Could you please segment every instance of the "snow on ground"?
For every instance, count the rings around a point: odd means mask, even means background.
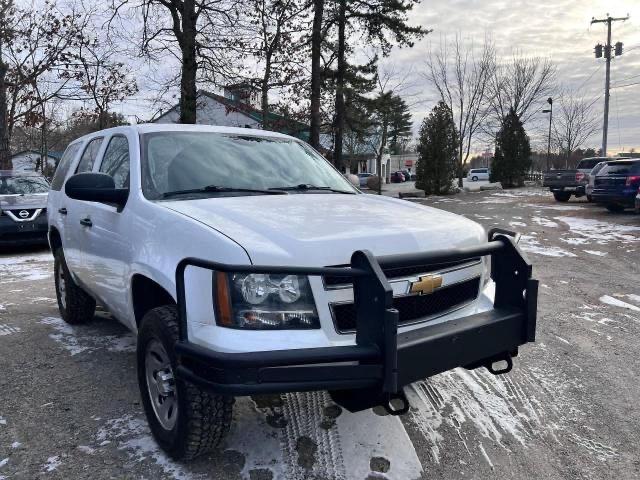
[[[607,295],[603,295],[605,296],[600,297],[600,302],[613,306],[638,312],[640,312],[640,307],[623,301],[617,298]],[[632,298],[637,297],[636,295],[633,295]]]
[[[553,228],[558,227],[558,224],[546,218],[537,216],[534,216],[530,219],[536,224],[545,227]]]
[[[580,244],[588,244],[592,242],[603,245],[613,241],[628,243],[640,241],[640,237],[635,235],[640,235],[640,226],[631,225],[615,224],[599,220],[576,217],[561,217],[554,217],[554,219],[568,225],[571,233],[578,236],[570,239],[563,239],[569,243]]]
[[[91,325],[74,327],[69,325],[60,318],[56,317],[46,317],[39,323],[52,327],[56,333],[51,333],[49,336],[64,348],[69,351],[72,356],[85,352],[89,352],[104,348],[112,352],[135,352],[136,347],[134,335],[128,332],[122,335],[114,335],[96,334]]]
[[[46,463],[42,466],[43,472],[51,472],[57,469],[62,463],[62,462],[59,455],[55,455],[57,456],[52,456],[47,459]]]
[[[592,255],[599,256],[604,256],[608,255],[608,252],[599,251],[593,250],[584,250],[584,252]]]
[[[16,256],[0,256],[0,278],[2,278],[2,283],[9,283],[27,281],[34,281],[49,278],[52,274],[52,257],[50,252],[37,254]]]
[[[537,239],[530,235],[522,235],[520,241],[519,246],[523,251],[540,255],[554,257],[575,257],[577,256],[573,253],[556,246],[543,246]]]

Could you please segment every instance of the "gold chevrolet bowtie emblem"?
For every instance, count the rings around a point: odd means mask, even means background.
[[[437,288],[441,287],[443,280],[441,276],[437,275],[427,275],[419,278],[419,280],[411,284],[410,293],[416,294],[430,294]]]

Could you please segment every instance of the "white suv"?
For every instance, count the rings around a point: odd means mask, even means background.
[[[48,202],[49,240],[55,256],[55,284],[61,316],[72,325],[92,319],[97,301],[137,334],[138,378],[142,400],[152,432],[162,448],[174,458],[189,459],[215,447],[229,427],[234,396],[328,389],[334,400],[352,412],[383,404],[393,415],[405,412],[409,406],[401,388],[413,381],[460,366],[470,368],[484,366],[497,374],[509,371],[519,346],[534,340],[537,292],[530,266],[507,231],[490,231],[488,242],[482,227],[463,217],[410,202],[361,193],[313,149],[295,138],[267,131],[203,126],[141,125],[109,129],[82,137],[67,148],[54,178]]]

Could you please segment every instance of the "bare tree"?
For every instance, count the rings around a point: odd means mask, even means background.
[[[140,15],[142,23],[142,36],[140,46],[140,53],[149,59],[168,65],[172,59],[177,61],[180,69],[180,123],[196,123],[197,80],[203,80],[215,82],[235,75],[233,55],[242,55],[243,43],[241,36],[248,31],[239,18],[238,0],[112,0],[112,13],[108,25],[116,30],[118,24],[117,19],[126,18],[128,13],[134,12]]]
[[[583,98],[574,96],[570,93],[561,97],[559,104],[559,111],[554,115],[553,124],[554,139],[559,148],[561,154],[564,154],[567,163],[574,151],[583,146],[586,142],[599,128],[599,120],[593,109],[593,102],[587,102]]]
[[[10,167],[9,134],[8,124],[7,93],[7,84],[6,77],[9,66],[4,60],[3,50],[8,42],[10,42],[13,36],[13,17],[15,13],[12,0],[0,0],[0,170]]]
[[[121,101],[128,97],[137,93],[138,89],[135,79],[130,75],[130,69],[121,61],[116,58],[115,49],[107,39],[101,39],[97,37],[91,38],[85,35],[79,43],[74,55],[75,59],[74,67],[63,73],[63,77],[75,80],[78,84],[79,99],[88,100],[93,104],[93,108],[89,115],[95,117],[99,129],[105,128],[112,102]],[[74,93],[65,97],[69,99],[74,99]]]
[[[261,94],[262,128],[269,129],[269,102],[268,97],[270,89],[277,87],[284,87],[296,82],[302,74],[303,67],[306,61],[304,53],[309,46],[298,37],[308,28],[308,20],[309,6],[307,0],[253,0],[249,3],[250,9],[248,14],[252,28],[256,34],[256,39],[250,47],[255,58],[259,61],[262,74],[259,80]]]
[[[0,149],[9,152],[6,148],[10,142],[13,128],[19,123],[29,126],[41,124],[44,120],[45,104],[58,96],[67,88],[67,81],[62,74],[73,60],[72,50],[82,37],[83,17],[72,10],[66,13],[60,12],[55,1],[45,1],[39,8],[13,8],[9,2],[9,16],[2,16],[2,25],[0,34],[2,46],[2,64],[6,73],[3,83],[0,87],[0,112],[6,109],[6,114],[0,113]],[[0,153],[1,163],[0,168],[11,168],[7,153]]]
[[[430,52],[424,75],[428,81],[434,85],[442,100],[449,108],[453,114],[454,121],[458,130],[458,160],[456,169],[459,187],[463,186],[463,168],[469,157],[473,141],[481,131],[484,122],[489,112],[490,92],[490,81],[495,75],[495,51],[492,43],[487,37],[479,50],[471,42],[466,46],[458,34],[453,41],[442,40],[436,53]]]
[[[541,100],[546,98],[552,93],[554,88],[556,68],[549,59],[537,57],[527,57],[514,52],[510,60],[497,64],[491,75],[489,85],[492,116],[492,130],[498,129],[509,112],[513,110],[524,125],[537,111],[537,106]]]

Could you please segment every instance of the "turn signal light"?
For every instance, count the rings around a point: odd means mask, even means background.
[[[585,174],[581,172],[577,172],[575,176],[575,180],[576,182],[580,182],[584,180],[585,176]]]

